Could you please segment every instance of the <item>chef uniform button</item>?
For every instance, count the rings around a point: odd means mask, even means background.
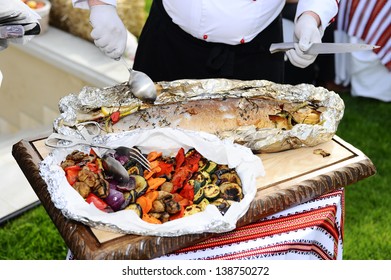
[[[204,34],[203,37],[204,40],[207,40],[208,36],[209,35]]]
[[[245,42],[244,38],[243,37],[240,41],[241,44],[244,44]]]

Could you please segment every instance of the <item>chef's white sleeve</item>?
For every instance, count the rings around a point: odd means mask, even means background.
[[[310,0],[299,0],[298,3],[296,12],[295,23],[298,17],[305,11],[312,11],[316,13],[320,18],[321,23],[319,27],[320,31],[323,37],[324,31],[338,12],[338,6],[339,0],[320,0],[316,1]]]

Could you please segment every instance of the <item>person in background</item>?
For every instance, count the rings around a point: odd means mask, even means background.
[[[0,51],[4,50],[9,47],[9,43],[20,44],[25,44],[31,40],[34,36],[39,34],[41,29],[40,28],[39,20],[41,17],[24,3],[20,0],[0,0]],[[0,88],[3,80],[3,76],[0,70]]]
[[[155,81],[182,79],[225,78],[248,80],[255,79],[264,79],[280,83],[284,82],[284,53],[270,54],[269,49],[271,43],[283,42],[281,12],[285,4],[285,0],[261,0],[235,1],[213,0],[204,1],[198,0],[154,0],[148,17],[140,36],[133,69],[146,73]],[[321,42],[324,31],[338,11],[338,1],[334,0],[313,1],[307,0],[299,0],[296,13],[294,32],[296,44],[294,49],[286,52],[287,57],[294,66],[304,69],[315,61],[316,55],[304,54],[309,49],[312,43]],[[93,28],[91,35],[97,47],[109,57],[117,59],[122,56],[126,40],[125,27],[116,13],[116,0],[72,0],[75,8],[90,9],[90,21]]]
[[[322,86],[331,90],[342,90],[344,88],[335,86],[335,58],[334,54],[323,54],[318,56],[312,64],[305,68],[299,69],[292,64],[289,60],[285,62],[285,83],[296,85],[300,83],[306,83],[313,84],[316,86]],[[298,3],[298,0],[286,0],[286,3],[282,11],[284,34],[284,41],[291,42],[293,39],[293,28],[289,28],[294,25],[295,15]],[[334,39],[335,21],[333,20],[325,31],[321,42],[326,42],[333,43]]]
[[[379,48],[369,51],[356,52],[345,54],[336,54],[336,83],[344,86],[350,84],[352,96],[357,96],[375,99],[386,102],[391,102],[391,1],[385,0],[370,0],[366,1],[356,0],[346,0],[341,3],[336,23],[337,23],[335,40],[339,43],[364,43],[372,45],[379,46]]]

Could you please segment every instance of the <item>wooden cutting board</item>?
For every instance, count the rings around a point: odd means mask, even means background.
[[[353,184],[376,173],[376,169],[372,162],[362,152],[340,138],[336,135],[332,140],[315,147],[303,148],[276,153],[258,155],[262,160],[266,175],[257,180],[257,194],[248,211],[237,223],[238,228],[280,211],[315,198],[330,191]],[[197,243],[214,235],[209,233],[189,235],[174,237],[165,237],[126,235],[95,229],[65,218],[59,210],[53,205],[45,183],[39,174],[39,162],[50,153],[51,149],[45,146],[44,141],[47,136],[21,141],[13,145],[13,155],[34,190],[68,246],[73,253],[76,259],[151,259]],[[324,157],[314,151],[320,149],[330,155]]]

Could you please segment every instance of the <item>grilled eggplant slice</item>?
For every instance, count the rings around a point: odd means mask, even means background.
[[[129,204],[124,210],[131,210],[135,212],[141,219],[142,217],[142,209],[140,205],[136,203],[131,203],[133,204]]]

